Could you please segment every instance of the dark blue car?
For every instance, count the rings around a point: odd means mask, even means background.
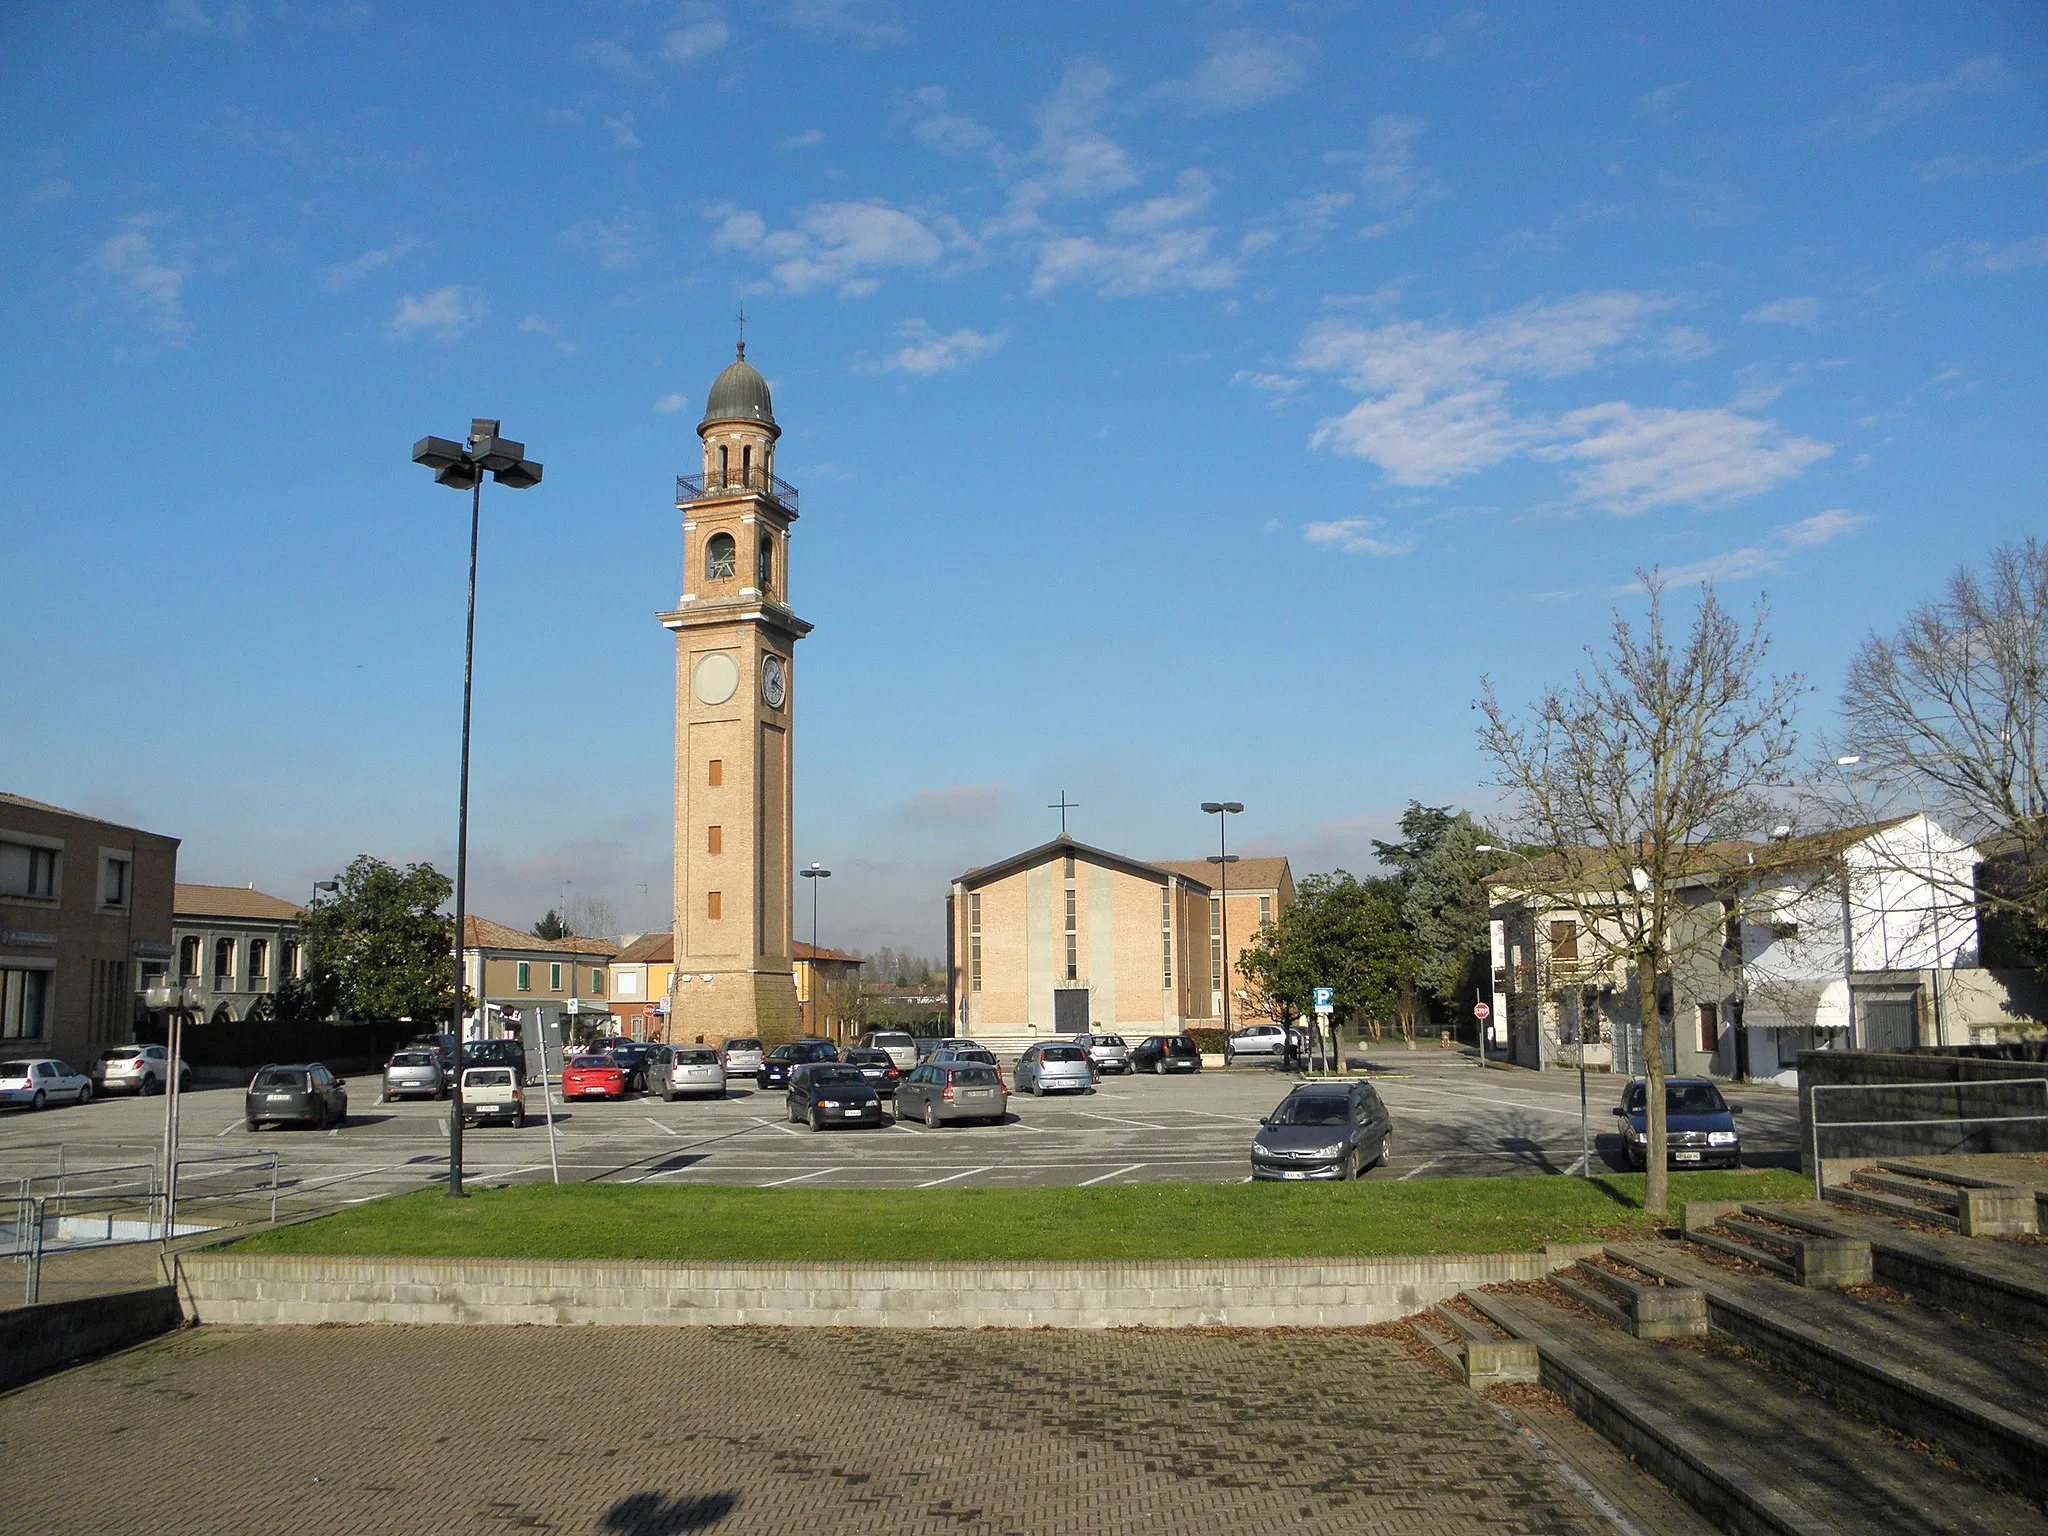
[[[1702,1078],[1670,1078],[1665,1083],[1667,1143],[1667,1167],[1686,1169],[1700,1167],[1733,1168],[1740,1165],[1740,1144],[1733,1117],[1740,1110],[1728,1104],[1713,1081]],[[1642,1171],[1647,1165],[1646,1084],[1637,1079],[1625,1087],[1622,1105],[1612,1111],[1620,1121],[1626,1159],[1631,1167]]]

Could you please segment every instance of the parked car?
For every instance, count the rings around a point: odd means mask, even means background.
[[[526,1069],[526,1052],[522,1041],[510,1038],[470,1041],[462,1046],[462,1062],[465,1067],[492,1065],[511,1067],[521,1085],[529,1081]]]
[[[1244,1058],[1257,1058],[1271,1061],[1284,1058],[1291,1042],[1298,1048],[1301,1042],[1301,1032],[1280,1024],[1260,1023],[1235,1031],[1226,1037],[1223,1052],[1225,1065],[1229,1066]]]
[[[1117,1034],[1089,1032],[1075,1035],[1073,1043],[1085,1051],[1098,1073],[1127,1073],[1131,1070],[1127,1047],[1123,1037]]]
[[[1730,1106],[1712,1081],[1704,1078],[1668,1078],[1665,1083],[1667,1167],[1707,1167],[1734,1168],[1740,1165],[1740,1141],[1732,1116],[1741,1112],[1740,1106]],[[1640,1171],[1647,1166],[1646,1083],[1638,1078],[1625,1086],[1622,1104],[1612,1112],[1620,1121],[1625,1156],[1630,1166]]]
[[[806,1039],[775,1047],[762,1061],[756,1075],[756,1086],[761,1089],[788,1088],[790,1069],[800,1065],[823,1061],[837,1061],[838,1049],[828,1041],[817,1039]]]
[[[918,1059],[918,1041],[906,1031],[878,1031],[863,1033],[858,1043],[861,1049],[885,1051],[899,1071],[908,1071],[916,1066]]]
[[[624,1037],[612,1036],[592,1041],[591,1049],[611,1056],[625,1074],[629,1088],[644,1090],[648,1088],[647,1066],[654,1048],[649,1044]]]
[[[88,1103],[93,1095],[93,1083],[89,1076],[73,1072],[64,1062],[53,1059],[21,1058],[0,1062],[0,1106],[24,1106],[39,1110],[54,1102]]]
[[[89,1072],[97,1093],[130,1091],[146,1096],[163,1092],[169,1080],[169,1052],[160,1045],[130,1045],[109,1048],[97,1058]],[[188,1059],[179,1062],[179,1086],[182,1091],[190,1087],[192,1069]]]
[[[928,1056],[927,1060],[940,1060],[944,1059],[978,1061],[998,1066],[998,1057],[986,1046],[973,1040],[953,1040],[942,1044]]]
[[[388,1060],[383,1074],[382,1097],[384,1102],[413,1097],[442,1098],[450,1086],[444,1079],[440,1054],[435,1048],[407,1048],[394,1053]]]
[[[432,1049],[436,1054],[442,1070],[444,1090],[452,1090],[456,1071],[460,1041],[453,1033],[419,1035],[407,1044],[407,1049]]]
[[[763,1057],[763,1048],[760,1039],[751,1037],[735,1037],[724,1040],[722,1048],[724,1070],[728,1077],[755,1076],[760,1069]]]
[[[1049,1092],[1089,1092],[1094,1088],[1095,1072],[1087,1051],[1078,1045],[1060,1042],[1038,1042],[1027,1048],[1016,1066],[1016,1092],[1042,1096]]]
[[[807,1122],[813,1131],[821,1131],[827,1124],[880,1126],[883,1118],[879,1094],[857,1065],[832,1060],[797,1064],[791,1072],[786,1095],[786,1110],[790,1122]]]
[[[880,1097],[893,1100],[902,1069],[890,1051],[884,1048],[858,1047],[847,1052],[845,1058],[848,1064],[858,1067]]]
[[[976,1120],[998,1123],[1006,1116],[1008,1095],[998,1070],[982,1062],[963,1060],[937,1060],[925,1062],[899,1082],[894,1110],[898,1119],[921,1118],[928,1127],[936,1128],[945,1123]]]
[[[562,1095],[565,1101],[574,1098],[601,1098],[622,1100],[627,1094],[627,1077],[621,1065],[608,1054],[582,1053],[571,1058],[565,1066],[562,1077]]]
[[[1295,1088],[1262,1122],[1250,1148],[1252,1175],[1255,1180],[1338,1180],[1354,1178],[1385,1160],[1391,1141],[1391,1119],[1375,1091],[1368,1083],[1310,1083]]]
[[[349,1113],[345,1080],[335,1076],[321,1063],[264,1066],[253,1077],[245,1095],[245,1119],[248,1130],[254,1131],[264,1124],[305,1124],[317,1130],[345,1124]]]
[[[975,1043],[961,1037],[916,1037],[916,1047],[920,1060],[925,1060],[947,1047]]]
[[[658,1092],[667,1103],[685,1095],[723,1097],[726,1090],[726,1071],[719,1050],[706,1046],[672,1046],[658,1045],[653,1047],[646,1069],[647,1091]]]
[[[1157,1074],[1177,1072],[1199,1072],[1201,1068],[1201,1055],[1193,1040],[1185,1035],[1152,1035],[1144,1038],[1128,1055],[1132,1071],[1147,1071]]]
[[[523,1093],[517,1073],[510,1066],[465,1067],[461,1080],[460,1108],[464,1124],[508,1123],[516,1129],[523,1127],[525,1120]]]

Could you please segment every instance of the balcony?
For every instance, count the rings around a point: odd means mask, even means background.
[[[1614,964],[1611,959],[1581,959],[1574,957],[1552,958],[1548,965],[1552,985],[1557,987],[1586,985],[1611,982]]]
[[[676,501],[679,508],[716,497],[744,494],[757,494],[778,504],[793,517],[798,514],[799,494],[797,488],[758,467],[750,471],[732,473],[722,479],[715,474],[681,475],[677,477]]]

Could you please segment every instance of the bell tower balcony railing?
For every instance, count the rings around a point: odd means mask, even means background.
[[[720,496],[751,493],[760,495],[777,503],[794,517],[798,512],[799,493],[796,487],[760,468],[731,472],[722,478],[715,473],[677,476],[677,507]]]

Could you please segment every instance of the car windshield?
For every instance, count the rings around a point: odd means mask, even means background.
[[[300,1089],[305,1087],[306,1075],[303,1071],[283,1069],[266,1069],[258,1074],[253,1086],[262,1089]]]
[[[998,1082],[997,1074],[993,1069],[985,1067],[963,1066],[950,1071],[950,1081],[956,1085],[973,1086],[992,1086]]]
[[[108,1061],[137,1059],[141,1057],[144,1053],[140,1047],[120,1047],[108,1050],[104,1055]]]
[[[893,1064],[891,1059],[885,1051],[874,1049],[859,1049],[849,1053],[846,1060],[850,1063],[860,1066],[886,1067]]]
[[[854,1082],[865,1083],[865,1076],[857,1066],[841,1063],[827,1063],[815,1068],[808,1079],[813,1086],[839,1082]]]
[[[905,1047],[914,1045],[913,1037],[906,1033],[878,1033],[871,1038],[874,1047]]]
[[[1081,1049],[1071,1046],[1046,1046],[1041,1053],[1043,1060],[1061,1062],[1080,1062],[1086,1059],[1085,1054]]]
[[[470,1069],[464,1075],[464,1087],[505,1087],[512,1086],[512,1075],[510,1070],[501,1068]]]
[[[584,1055],[574,1058],[569,1064],[571,1069],[580,1070],[600,1070],[615,1067],[615,1063],[605,1056],[599,1055]]]
[[[390,1065],[400,1067],[424,1067],[436,1065],[437,1058],[433,1053],[421,1051],[408,1051],[399,1053],[393,1056]]]
[[[1344,1096],[1324,1094],[1293,1095],[1283,1102],[1270,1117],[1273,1125],[1316,1126],[1347,1124],[1350,1119],[1350,1101]]]
[[[754,1038],[735,1038],[725,1041],[725,1048],[729,1051],[760,1051],[762,1042]]]
[[[1671,1083],[1666,1085],[1666,1115],[1694,1115],[1726,1112],[1728,1106],[1717,1088],[1712,1083],[1697,1082],[1693,1083]],[[1646,1096],[1644,1084],[1629,1084],[1625,1096],[1625,1108],[1631,1112],[1640,1112],[1644,1107]]]
[[[673,1059],[679,1064],[692,1065],[716,1065],[719,1059],[716,1051],[709,1049],[688,1048],[675,1050]]]
[[[1098,1035],[1093,1037],[1093,1044],[1097,1046],[1105,1046],[1123,1048],[1125,1043],[1122,1037],[1117,1035]]]

